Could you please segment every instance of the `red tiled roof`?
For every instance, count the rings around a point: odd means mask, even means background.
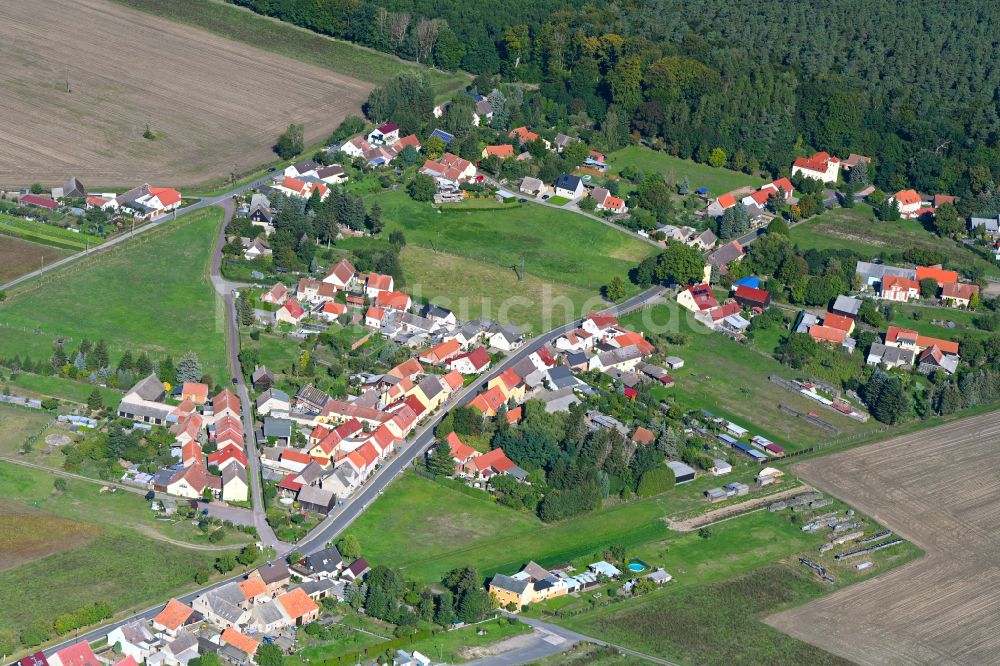
[[[735,291],[735,297],[762,304],[768,302],[770,295],[769,291],[763,289],[755,288],[744,285],[738,285]]]
[[[392,291],[394,279],[389,275],[374,273],[370,273],[367,278],[366,283],[366,288],[381,291]]]
[[[399,130],[399,127],[396,123],[388,122],[378,127],[379,132],[385,134],[393,132]]]
[[[970,300],[974,294],[976,294],[980,291],[977,285],[962,283],[956,283],[952,284],[946,284],[942,286],[942,298],[948,298]]]
[[[522,418],[523,414],[523,407],[519,405],[513,409],[509,410],[507,413],[507,420],[509,424],[514,425],[520,422]]]
[[[508,137],[513,138],[515,137],[522,143],[533,141],[539,138],[539,135],[529,130],[526,127],[522,126],[509,131]]]
[[[165,606],[163,610],[153,619],[155,623],[172,631],[180,627],[194,612],[192,608],[175,599],[171,599]]]
[[[902,276],[884,276],[881,282],[881,291],[884,293],[888,291],[898,290],[907,291],[914,291],[919,292],[920,289],[919,282]]]
[[[298,473],[288,473],[277,485],[278,488],[286,489],[291,491],[296,492],[302,488],[304,484],[298,480]]]
[[[828,153],[820,151],[816,153],[810,158],[799,157],[794,161],[793,166],[813,171],[825,173],[828,170],[830,162],[838,163],[837,158],[831,157]]]
[[[954,284],[958,282],[958,272],[943,269],[939,266],[916,266],[916,280],[931,279],[935,280],[940,287],[946,284]]]
[[[690,286],[687,290],[693,298],[696,306],[701,311],[709,310],[713,308],[717,307],[718,303],[709,285],[704,283]]]
[[[476,396],[468,405],[478,408],[485,416],[493,416],[498,408],[505,403],[505,398],[502,392],[497,385],[492,388]]]
[[[282,309],[286,310],[291,317],[295,319],[299,319],[306,313],[298,302],[293,298],[288,300],[283,304]]]
[[[387,373],[398,378],[411,378],[415,375],[419,374],[423,372],[423,368],[417,359],[411,358],[401,363],[392,369]]]
[[[496,145],[486,146],[485,151],[488,156],[496,156],[502,158],[514,157],[514,150],[512,145],[508,144],[503,144],[501,145]]]
[[[508,390],[511,390],[523,382],[522,377],[512,368],[508,368],[499,375],[499,379]]]
[[[446,436],[446,443],[450,448],[451,456],[462,463],[463,463],[478,453],[472,448],[462,442],[456,433],[452,432]]]
[[[738,313],[741,312],[741,305],[734,301],[722,305],[714,308],[710,312],[713,321],[717,321]]]
[[[223,632],[220,638],[223,643],[231,645],[251,656],[255,655],[259,645],[258,641],[242,633],[231,627],[227,627]]]
[[[792,195],[794,192],[794,187],[791,182],[788,178],[781,178],[769,183],[776,189],[780,189],[786,193],[786,195]]]
[[[227,461],[231,459],[236,461],[245,469],[248,465],[247,457],[244,451],[233,444],[229,444],[208,456],[208,464],[220,467]]]
[[[476,370],[481,370],[489,365],[491,361],[491,357],[485,349],[480,346],[468,353],[450,359],[452,363],[460,359],[468,359]]]
[[[281,460],[287,460],[298,463],[307,464],[311,461],[311,456],[304,452],[295,449],[287,448],[281,452]]]
[[[892,197],[898,202],[900,206],[919,204],[921,199],[918,193],[912,189],[898,191]]]
[[[402,402],[413,411],[418,419],[426,410],[426,408],[416,395],[410,395],[404,398]]]
[[[296,619],[317,612],[319,608],[317,604],[312,600],[302,588],[296,588],[279,596],[276,598],[290,618]]]
[[[843,343],[847,336],[846,331],[836,328],[820,325],[812,325],[809,330],[809,335],[818,342],[824,341],[829,342]]]
[[[241,408],[239,398],[229,390],[227,389],[215,395],[213,401],[214,412],[217,414],[227,409],[232,410],[235,414],[240,414]]]
[[[400,153],[407,146],[413,146],[416,150],[420,150],[421,146],[420,142],[416,135],[412,134],[399,139],[395,146]]]
[[[55,201],[32,194],[28,194],[20,197],[20,204],[32,205],[49,209],[54,209],[58,207],[58,205]]]
[[[497,448],[472,459],[472,464],[478,471],[482,471],[491,468],[495,470],[499,473],[501,473],[511,470],[516,465],[506,455],[501,448]]]
[[[444,381],[452,391],[456,390],[462,386],[464,382],[462,375],[456,371],[450,371],[442,377]]]
[[[346,304],[330,301],[325,303],[323,307],[323,313],[338,316],[346,314]]]
[[[63,666],[103,666],[91,649],[90,645],[86,640],[82,640],[55,653],[58,657]]]
[[[601,314],[592,311],[587,314],[586,319],[592,321],[598,329],[603,330],[618,324],[618,320],[616,316],[612,314]]]
[[[956,202],[956,197],[951,195],[939,194],[935,194],[933,201],[933,205],[935,209],[946,203],[953,204]]]
[[[183,382],[181,395],[186,398],[190,398],[201,404],[206,403],[209,388],[207,385],[199,382]]]
[[[952,341],[935,338],[918,334],[918,332],[891,326],[887,330],[885,338],[887,343],[897,342],[901,338],[908,340],[914,341],[917,347],[926,348],[936,346],[945,353],[952,354],[957,354],[959,350],[959,343]]]
[[[832,328],[842,330],[848,333],[854,328],[854,320],[848,317],[834,313],[827,313],[824,318],[823,325],[828,328]]]
[[[334,276],[342,283],[346,284],[355,275],[356,271],[355,267],[347,259],[343,259],[329,270],[326,277]]]
[[[378,321],[382,320],[386,312],[382,309],[377,307],[371,306],[367,311],[365,315],[366,319],[370,319]]]
[[[635,345],[644,356],[651,355],[655,350],[654,346],[647,340],[643,337],[641,333],[630,331],[624,333],[614,338],[613,342],[617,347],[622,348],[626,347],[630,345]]]
[[[411,299],[407,294],[400,292],[393,292],[383,291],[378,293],[376,300],[376,306],[384,309],[407,310],[411,304]]]
[[[172,188],[162,188],[150,187],[149,191],[151,195],[157,198],[164,207],[170,206],[181,201],[181,196],[180,192]]]
[[[776,195],[776,191],[768,188],[769,189],[762,189],[752,193],[750,197],[758,206],[763,207],[772,196]]]
[[[724,209],[728,209],[736,204],[736,200],[732,194],[727,193],[719,197],[718,200],[719,205]]]
[[[267,592],[267,586],[258,571],[254,571],[244,580],[238,583],[240,589],[244,595],[245,599],[250,600]]]
[[[643,427],[637,427],[632,436],[632,441],[641,444],[649,444],[655,441],[656,436],[653,432]]]
[[[461,349],[460,343],[457,340],[453,339],[442,343],[434,347],[424,354],[423,358],[428,359],[432,362],[439,363],[448,359]]]

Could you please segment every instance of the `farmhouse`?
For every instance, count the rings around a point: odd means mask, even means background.
[[[977,285],[962,283],[957,283],[953,284],[945,284],[942,288],[941,297],[941,301],[953,307],[970,307],[973,298],[978,296],[979,288]]]
[[[835,183],[839,176],[841,163],[839,159],[824,152],[817,152],[810,158],[800,157],[793,162],[792,175],[800,174],[804,177],[828,183]]]
[[[341,259],[338,263],[331,267],[323,281],[332,284],[339,289],[345,289],[352,285],[355,279],[356,273],[355,267],[346,259]]]
[[[889,198],[890,202],[895,202],[902,217],[907,219],[911,219],[917,216],[917,211],[921,210],[922,204],[920,196],[914,189],[902,190],[897,192]]]
[[[476,174],[476,167],[470,162],[450,153],[445,153],[438,161],[427,160],[420,169],[420,173],[431,176],[438,182],[439,187],[446,187],[457,188],[460,183],[466,182],[474,178]]]
[[[288,196],[304,199],[310,199],[315,191],[319,192],[320,202],[326,199],[330,191],[328,186],[322,182],[306,181],[291,177],[285,177],[279,185],[276,185],[275,189]]]
[[[152,187],[147,183],[128,191],[116,197],[116,204],[120,207],[128,208],[134,215],[144,218],[150,218],[158,214],[170,211],[180,207],[182,200],[181,195],[176,189]]]
[[[299,303],[294,299],[288,299],[275,314],[276,321],[285,323],[296,324],[303,319],[306,313]]]
[[[519,189],[522,193],[528,194],[532,196],[539,196],[543,194],[547,191],[547,186],[539,179],[532,177],[525,177],[521,182]]]
[[[399,133],[400,129],[398,125],[390,122],[382,125],[372,130],[368,135],[367,139],[370,144],[385,144],[390,145],[396,143],[400,138]]]
[[[679,305],[692,312],[696,313],[708,311],[718,306],[718,302],[715,297],[709,284],[702,283],[702,284],[693,285],[678,293],[676,299]]]
[[[738,241],[734,240],[729,243],[722,246],[707,256],[707,263],[716,268],[722,273],[726,272],[730,264],[741,259],[745,253],[743,248]]]
[[[770,304],[770,295],[769,291],[744,285],[740,285],[735,288],[734,296],[735,300],[741,305],[748,308],[752,308],[756,307],[762,309],[767,308]]]
[[[514,149],[512,144],[501,144],[499,145],[490,145],[485,147],[482,152],[482,156],[484,159],[493,156],[503,159],[514,157]]]
[[[886,276],[881,280],[880,297],[885,300],[889,300],[897,302],[908,302],[910,298],[917,298],[920,294],[920,285],[918,281],[909,278],[892,276]]]

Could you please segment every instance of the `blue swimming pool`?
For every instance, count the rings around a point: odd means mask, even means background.
[[[642,564],[638,562],[632,562],[628,564],[628,570],[635,572],[639,572],[643,571],[646,567]]]

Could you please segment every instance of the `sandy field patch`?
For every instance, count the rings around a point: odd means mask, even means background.
[[[371,84],[101,0],[46,0],[0,3],[0,42],[3,54],[0,81],[0,188],[8,189],[37,182],[49,185],[61,184],[71,175],[77,175],[89,189],[151,183],[181,186],[228,177],[233,170],[243,171],[274,158],[270,147],[289,122],[304,122],[307,143],[323,139],[347,114],[358,112]],[[157,137],[154,141],[142,138],[147,124]]]

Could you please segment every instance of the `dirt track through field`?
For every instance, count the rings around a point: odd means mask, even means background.
[[[1000,413],[992,412],[839,454],[805,461],[791,467],[802,479],[860,509],[926,551],[926,556],[902,567],[767,619],[770,625],[860,664],[995,664],[1000,650],[1000,437]]]
[[[0,0],[0,189],[36,183],[60,185],[73,174],[91,188],[142,184],[184,185],[228,177],[232,170],[242,171],[273,158],[270,147],[289,122],[304,122],[307,143],[324,138],[348,113],[356,113],[372,86],[362,81],[224,39],[212,34],[100,0]],[[147,124],[159,137],[152,141],[142,137]]]

